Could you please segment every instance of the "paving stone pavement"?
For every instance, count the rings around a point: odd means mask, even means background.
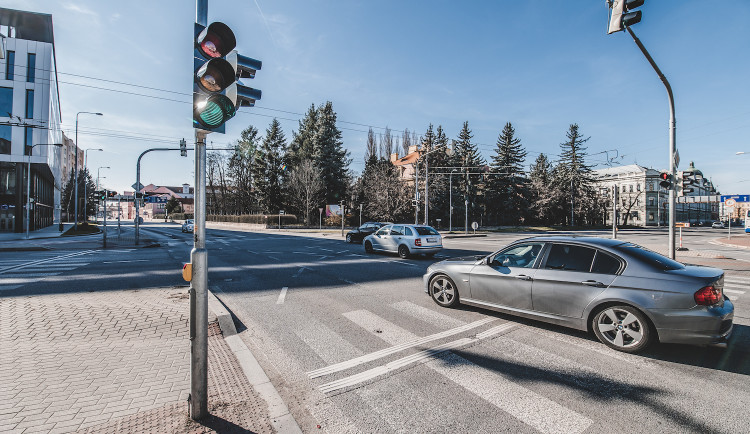
[[[187,400],[190,388],[189,300],[186,287],[0,298],[0,432],[28,433],[39,432],[212,432],[272,432],[265,402],[257,396],[245,377],[236,359],[223,338],[214,318],[210,318],[209,349],[209,406],[212,416],[199,424],[187,418]]]

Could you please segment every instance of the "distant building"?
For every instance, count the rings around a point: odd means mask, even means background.
[[[613,195],[613,189],[617,187],[618,205],[618,225],[626,224],[636,226],[666,226],[668,222],[669,198],[669,191],[659,185],[661,171],[634,164],[603,169],[593,171],[596,189],[601,194],[607,197],[610,202]],[[718,219],[719,204],[715,202],[705,202],[701,203],[677,203],[676,208],[676,222],[689,222],[693,224],[703,223]],[[689,169],[703,178],[693,188],[694,192],[687,192],[684,196],[710,196],[718,194],[711,181],[702,174],[691,161]],[[606,213],[606,220],[608,225],[612,223],[611,207]]]
[[[30,231],[45,227],[60,219],[60,204],[62,188],[67,180],[63,179],[62,164],[64,148],[48,146],[33,146],[43,144],[62,144],[61,119],[52,19],[52,15],[0,8],[0,32],[5,44],[4,55],[0,62],[0,231],[24,232],[25,210],[27,199],[27,163],[31,162],[31,195],[34,205],[30,212]]]
[[[177,199],[181,206],[183,213],[191,214],[194,213],[194,190],[188,183],[178,187],[168,186],[157,186],[153,184],[149,184],[139,191],[142,193],[162,197],[168,200],[173,197]],[[139,208],[139,213],[144,220],[163,219],[166,213],[166,203],[145,203],[144,206]],[[129,219],[135,219],[133,204],[130,201],[127,211],[123,209],[123,215],[127,214]],[[125,195],[131,195],[131,192],[125,192]]]

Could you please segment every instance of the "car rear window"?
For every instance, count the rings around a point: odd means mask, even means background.
[[[630,255],[649,265],[662,270],[675,270],[684,268],[684,265],[655,252],[649,250],[641,246],[630,243],[626,243],[613,247],[617,250]]]
[[[621,264],[619,260],[608,254],[604,253],[598,250],[597,252],[592,269],[592,273],[609,274],[615,274],[619,271]]]
[[[439,234],[436,230],[431,227],[423,226],[419,226],[414,228],[417,232],[418,234],[422,236],[431,235],[439,235]]]

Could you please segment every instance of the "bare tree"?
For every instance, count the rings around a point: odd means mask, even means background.
[[[305,215],[305,221],[309,226],[310,222],[310,211],[319,203],[322,198],[323,188],[323,181],[318,171],[313,162],[309,160],[305,160],[300,163],[296,169],[292,170],[289,174],[285,184],[288,203]]]
[[[393,152],[393,137],[390,129],[386,126],[383,136],[382,141],[384,156],[386,159],[390,159],[390,156]]]
[[[371,159],[378,159],[378,144],[375,135],[371,127],[368,132],[368,136],[367,138],[365,154],[364,158],[365,162],[369,161]]]
[[[372,166],[368,172],[363,178],[363,187],[364,195],[367,199],[366,212],[371,218],[382,221],[400,221],[406,219],[410,209],[410,195],[406,184],[401,181],[395,168],[389,161],[382,161]]]
[[[402,143],[403,155],[407,155],[410,147],[412,143],[411,140],[411,135],[407,127],[403,132],[402,137]]]
[[[639,206],[642,195],[642,191],[632,192],[623,192],[620,194],[621,198],[623,221],[623,225],[627,226],[630,218],[631,218],[631,211],[635,206]]]

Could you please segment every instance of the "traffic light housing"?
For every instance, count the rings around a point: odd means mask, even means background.
[[[113,198],[118,196],[116,195],[118,195],[116,191],[106,191],[106,197],[109,198]]]
[[[194,29],[193,127],[208,132],[224,133],[224,124],[235,115],[239,107],[252,107],[261,96],[261,91],[242,85],[238,80],[242,78],[254,78],[256,71],[261,69],[262,62],[239,54],[235,51],[236,40],[233,32],[225,23],[215,22],[206,27],[196,23]]]
[[[645,0],[615,0],[609,2],[611,8],[611,12],[608,30],[608,34],[624,30],[624,28],[640,22],[642,14],[641,11],[634,11],[634,9],[643,5]]]
[[[659,184],[662,188],[669,190],[673,188],[673,179],[672,175],[666,172],[662,172],[659,176],[661,180]]]
[[[186,157],[187,155],[187,146],[186,141],[183,137],[180,142],[180,154],[182,157]]]
[[[97,199],[100,200],[106,199],[106,191],[102,190],[96,190],[94,193]]]
[[[680,190],[679,195],[683,195],[694,192],[693,186],[699,185],[704,178],[701,174],[691,170],[687,170],[682,172],[682,176],[680,178]]]

